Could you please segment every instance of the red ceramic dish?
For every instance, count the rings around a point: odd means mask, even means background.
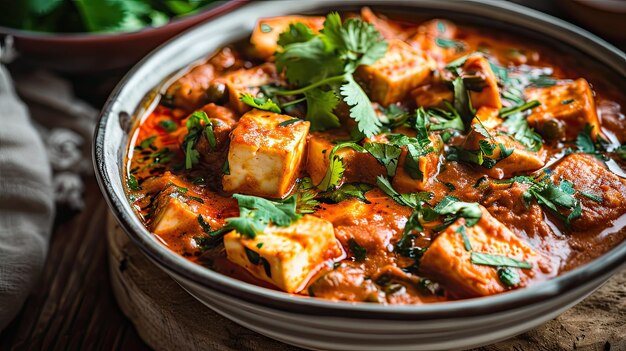
[[[244,4],[247,0],[218,1],[206,10],[194,15],[176,19],[165,25],[153,28],[146,28],[136,32],[124,33],[77,33],[65,34],[33,32],[4,27],[0,27],[0,34],[13,36],[14,40],[14,46],[21,58],[38,66],[68,73],[77,73],[100,72],[129,67],[137,62],[148,53],[162,43],[191,27],[197,24],[230,11]]]

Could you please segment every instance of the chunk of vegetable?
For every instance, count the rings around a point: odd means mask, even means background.
[[[529,124],[539,130],[545,130],[544,125],[555,120],[564,122],[565,130],[564,139],[573,140],[582,131],[586,124],[592,125],[592,136],[595,137],[600,132],[599,121],[591,88],[585,79],[580,78],[574,81],[547,87],[526,89],[525,94],[528,100],[537,100],[542,104],[534,109],[532,114],[528,118]]]
[[[273,63],[267,63],[248,69],[240,69],[219,78],[215,81],[226,85],[228,93],[228,100],[230,107],[239,113],[245,113],[252,108],[240,100],[242,94],[250,94],[255,97],[259,91],[260,86],[274,83],[278,80],[275,67]]]
[[[222,183],[225,191],[275,198],[284,198],[292,188],[299,174],[302,161],[304,157],[306,142],[310,123],[306,121],[281,125],[280,124],[293,118],[289,116],[254,109],[241,117],[237,126],[232,132],[228,156],[228,162],[230,169],[230,174],[224,175]]]
[[[485,296],[503,292],[510,288],[501,281],[497,272],[498,265],[493,266],[487,265],[480,258],[493,256],[494,263],[504,264],[511,259],[520,263],[518,266],[533,267],[528,269],[522,268],[511,268],[520,276],[520,282],[513,287],[525,287],[533,282],[546,278],[557,273],[552,267],[549,259],[521,240],[481,206],[482,216],[476,225],[470,227],[465,224],[465,220],[461,218],[441,232],[437,236],[420,260],[420,269],[427,275],[432,277],[444,285],[449,293],[455,297],[462,298]],[[472,250],[467,250],[462,233],[466,236]],[[472,260],[472,253],[477,256]],[[483,263],[478,265],[472,261]]]
[[[626,180],[619,177],[593,156],[579,153],[566,156],[553,170],[552,179],[557,183],[563,180],[571,182],[576,193],[575,197],[582,203],[582,216],[571,223],[573,230],[583,231],[611,226],[613,222],[626,213]]]
[[[469,56],[462,67],[463,72],[465,76],[478,76],[484,80],[484,85],[480,91],[470,91],[470,99],[473,107],[477,109],[484,106],[498,109],[502,108],[502,103],[498,86],[497,79],[488,60],[482,56]]]
[[[314,216],[306,215],[289,227],[268,226],[263,233],[258,234],[253,239],[244,237],[235,231],[230,232],[224,236],[224,245],[228,259],[238,265],[242,266],[255,277],[273,284],[286,292],[295,293],[301,291],[314,273],[330,260],[337,260],[343,258],[344,254],[334,235],[333,226],[329,221]]]
[[[391,39],[386,54],[374,64],[367,66],[361,66],[356,72],[357,79],[367,82],[367,89],[372,99],[386,106],[401,100],[413,89],[426,81],[435,67],[434,61],[427,55],[418,49],[414,48],[402,41],[397,39]]]

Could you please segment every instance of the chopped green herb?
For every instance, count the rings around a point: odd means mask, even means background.
[[[479,252],[471,252],[471,261],[473,264],[500,267],[510,267],[526,269],[532,269],[532,264],[528,262],[524,261],[520,261],[510,257]]]
[[[377,184],[379,188],[389,196],[393,198],[395,201],[404,206],[407,206],[413,208],[418,207],[422,203],[431,200],[434,194],[430,192],[422,192],[402,194],[398,193],[392,186],[388,179],[383,176],[377,176]]]
[[[456,52],[461,52],[465,51],[466,47],[465,43],[462,42],[457,40],[444,38],[438,36],[435,40],[435,44],[440,47],[443,48],[454,48]]]
[[[372,189],[372,186],[367,184],[361,183],[354,183],[352,184],[345,184],[336,190],[327,192],[319,195],[323,198],[327,199],[335,203],[337,203],[353,198],[355,198],[365,203],[369,203],[365,196],[365,193]]]
[[[317,114],[307,114],[313,125],[314,130],[338,126],[338,121],[333,111],[338,102],[332,90],[339,88],[340,95],[350,107],[350,116],[357,121],[358,130],[370,137],[379,132],[382,125],[371,105],[369,98],[354,79],[353,73],[359,65],[371,65],[385,55],[388,45],[374,26],[359,19],[349,19],[343,22],[337,13],[330,13],[325,20],[323,29],[319,34],[311,33],[298,26],[291,26],[286,32],[282,33],[278,43],[281,48],[276,54],[276,67],[279,72],[283,72],[289,83],[301,88],[288,91],[276,91],[277,95],[290,95],[305,94],[308,109],[317,109],[323,112],[319,118]],[[318,93],[311,93],[315,89]]]
[[[565,105],[574,102],[574,99],[565,99],[567,100],[563,100],[561,103]]]
[[[200,225],[202,229],[206,234],[210,234],[213,231],[210,225],[206,222],[201,214],[199,214],[197,218],[198,222]]]
[[[266,275],[271,278],[272,275],[271,271],[271,267],[268,261],[258,253],[244,246],[244,250],[247,257],[250,262],[251,263],[255,265],[263,265]]]
[[[587,192],[579,191],[580,194],[598,203],[602,203],[603,201],[603,197],[601,196],[596,195],[590,192]]]
[[[449,189],[447,190],[452,191],[456,190],[456,187],[451,183],[447,182],[443,184]]]
[[[482,211],[477,203],[462,202],[457,198],[453,196],[447,195],[434,207],[434,212],[440,215],[444,216],[443,221],[443,225],[437,229],[441,230],[451,224],[459,218],[465,218],[465,226],[472,227],[482,218]]]
[[[292,119],[286,120],[282,122],[279,123],[278,126],[283,127],[285,127],[292,124],[297,123],[302,121],[303,120],[298,118],[294,118]]]
[[[250,106],[258,109],[272,112],[277,113],[281,113],[280,107],[270,99],[260,98],[254,97],[250,94],[242,93],[239,98],[242,102]]]
[[[533,108],[540,106],[541,104],[540,102],[536,100],[532,100],[523,104],[515,106],[505,107],[499,110],[500,117],[505,118],[514,114],[520,113]]]
[[[461,234],[463,241],[465,250],[468,251],[472,251],[472,247],[468,236],[466,231],[466,227],[463,225],[461,225],[457,228],[456,232],[460,234]]]
[[[270,223],[280,227],[285,227],[290,225],[302,216],[296,212],[296,198],[292,196],[280,202],[275,202],[262,198],[253,196],[238,194],[232,196],[238,201],[240,213],[239,217],[228,218],[226,227],[232,230],[235,230],[241,235],[248,238],[254,238],[258,233],[262,233]]]
[[[367,253],[367,250],[358,244],[354,238],[350,238],[348,241],[348,245],[350,250],[354,256],[355,260],[355,261],[360,262],[364,261],[366,257]]]
[[[498,267],[497,269],[497,273],[500,280],[505,286],[510,287],[514,286],[520,283],[520,278],[518,272],[508,267]]]
[[[133,174],[129,174],[128,178],[127,179],[127,184],[129,188],[130,189],[134,191],[140,190],[140,187],[136,178]]]
[[[272,31],[272,27],[267,24],[263,23],[260,26],[261,32],[264,33],[268,33]]]
[[[341,142],[334,146],[329,155],[329,159],[330,163],[326,173],[324,177],[321,181],[317,186],[318,189],[325,191],[332,189],[338,186],[342,179],[345,168],[341,157],[335,155],[336,151],[342,148],[347,147],[351,148],[358,152],[363,152],[366,150],[359,145],[351,141]]]
[[[390,144],[374,142],[366,143],[363,147],[381,164],[386,167],[387,175],[391,177],[395,176],[398,163],[400,155],[402,151],[400,147]]]
[[[159,121],[158,125],[164,130],[167,132],[172,132],[178,129],[176,122],[170,119],[166,119],[164,120]]]
[[[222,168],[222,173],[225,175],[230,175],[230,171],[228,159],[226,159]]]

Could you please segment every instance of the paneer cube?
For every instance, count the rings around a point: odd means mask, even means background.
[[[498,109],[502,108],[502,103],[498,86],[497,79],[488,60],[482,56],[469,56],[462,67],[465,76],[477,76],[483,78],[485,82],[485,84],[481,91],[476,91],[470,90],[470,99],[473,107],[477,109],[484,106]]]
[[[582,216],[571,223],[573,230],[582,231],[594,230],[600,227],[610,227],[615,221],[626,213],[626,180],[619,177],[608,169],[605,165],[593,156],[585,154],[575,153],[564,158],[553,170],[552,178],[555,183],[565,180],[572,182],[574,189],[578,191],[576,198],[582,202]],[[580,194],[581,191],[597,198],[596,200]]]
[[[585,79],[581,78],[574,81],[549,87],[535,88],[526,89],[525,94],[528,100],[537,100],[542,104],[531,111],[533,113],[528,117],[528,121],[531,127],[541,130],[544,124],[553,120],[561,120],[565,126],[565,138],[568,140],[576,139],[577,135],[581,132],[586,124],[590,124],[593,128],[592,133],[593,138],[600,132],[600,128],[592,90],[588,83]]]
[[[155,200],[156,206],[149,223],[149,230],[171,249],[181,254],[190,254],[199,249],[194,238],[206,236],[205,230],[200,223],[199,216],[202,216],[203,223],[214,230],[221,228],[225,223],[225,218],[239,215],[236,199],[222,197],[205,189],[196,189],[193,184],[189,183],[167,172],[163,176],[146,181],[144,189],[148,191],[159,188]]]
[[[392,103],[400,101],[413,89],[422,84],[429,78],[431,72],[435,67],[435,63],[428,55],[398,39],[389,40],[389,46],[385,55],[372,65],[359,67],[356,72],[357,78],[361,81],[366,82],[367,88],[372,99],[386,106]]]
[[[306,215],[288,227],[268,226],[263,233],[259,234],[254,238],[243,237],[234,230],[224,236],[224,245],[228,259],[238,265],[243,267],[257,278],[268,282],[289,293],[296,293],[303,289],[310,278],[328,261],[342,258],[344,253],[334,235],[333,225],[329,221],[310,215]]]
[[[255,55],[262,59],[268,59],[276,52],[278,39],[280,34],[288,29],[290,24],[297,23],[302,23],[315,32],[317,32],[322,29],[325,18],[321,16],[281,16],[279,17],[265,18],[258,20],[251,35],[250,42],[253,46]]]
[[[218,82],[223,83],[227,86],[229,106],[237,112],[241,114],[248,111],[252,108],[240,100],[241,95],[245,93],[254,96],[258,94],[260,86],[278,82],[275,67],[273,63],[266,63],[249,69],[240,69],[230,73],[216,80]]]
[[[473,264],[471,260],[472,252],[484,253],[509,257],[517,260],[531,263],[532,269],[511,268],[519,274],[520,282],[513,288],[526,287],[532,282],[546,278],[557,273],[548,258],[525,243],[495,218],[491,216],[485,208],[481,206],[482,216],[478,223],[471,227],[465,226],[465,219],[460,219],[438,234],[420,260],[420,269],[426,276],[430,277],[443,284],[451,295],[458,298],[467,298],[491,295],[503,292],[509,289],[500,280],[497,273],[497,267]],[[466,250],[460,226],[463,226],[471,247],[471,251]]]
[[[311,133],[308,144],[307,161],[306,169],[314,185],[319,184],[325,176],[330,164],[330,153],[338,140],[349,140],[349,134],[339,131],[329,131],[327,132],[315,132]],[[343,175],[343,182],[347,183],[356,182],[361,182],[371,184],[376,184],[376,178],[378,175],[385,174],[385,167],[378,162],[372,155],[366,152],[358,152],[350,148],[341,148],[334,155],[341,157],[345,168]]]
[[[280,123],[291,119],[294,117],[254,109],[242,116],[232,133],[228,156],[230,174],[224,175],[222,184],[225,191],[275,198],[285,197],[291,190],[299,174],[302,161],[305,156],[306,141],[310,124],[307,120],[281,126]]]
[[[498,161],[491,169],[485,169],[485,173],[491,177],[498,179],[508,178],[515,175],[526,172],[536,170],[544,166],[547,155],[546,149],[542,148],[537,152],[529,150],[522,144],[506,134],[500,134],[495,130],[487,128],[491,136],[493,137],[493,141],[472,129],[468,135],[465,143],[463,147],[467,150],[474,151],[480,150],[480,146],[479,142],[486,139],[492,145],[496,145],[492,155],[486,157]],[[500,144],[506,149],[513,149],[512,153],[506,158],[500,159],[502,150]]]
[[[443,149],[443,143],[438,135],[432,134],[430,136],[431,144],[434,150],[419,158],[418,163],[422,175],[422,179],[413,179],[405,169],[406,159],[408,152],[405,146],[403,148],[395,175],[392,180],[392,184],[395,189],[401,193],[408,193],[422,191],[426,190],[427,185],[435,178],[439,171],[439,159]]]

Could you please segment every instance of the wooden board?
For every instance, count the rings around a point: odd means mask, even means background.
[[[270,339],[240,326],[217,314],[193,298],[168,276],[147,259],[109,215],[108,225],[109,261],[112,288],[120,307],[133,323],[142,339],[155,350],[300,350]],[[591,296],[561,316],[529,332],[499,343],[478,349],[483,351],[518,350],[626,350],[626,270],[624,270]]]

